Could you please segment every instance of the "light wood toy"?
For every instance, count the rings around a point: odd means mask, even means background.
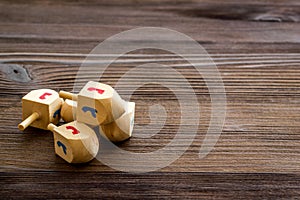
[[[94,158],[97,154],[99,149],[99,144],[97,136],[95,132],[89,127],[85,124],[75,121],[74,122],[68,123],[58,127],[53,124],[48,124],[48,129],[52,131],[54,135],[54,140],[55,150],[56,154],[65,160],[70,163],[84,163],[88,162]]]
[[[82,89],[79,94],[73,94],[68,92],[62,91],[59,92],[60,97],[77,101],[77,112],[76,110],[77,117],[77,121],[85,123],[93,126],[97,126],[101,124],[106,124],[111,122],[120,117],[125,111],[125,107],[126,103],[111,86],[97,82],[89,81]]]
[[[113,142],[120,142],[125,140],[131,137],[134,124],[135,102],[128,102],[127,109],[126,107],[126,112],[119,118],[112,122],[111,123],[99,126],[99,131],[101,135]]]
[[[71,122],[76,120],[76,116],[77,102],[75,101],[71,101],[73,100],[66,99],[63,104],[61,110],[60,114],[62,119],[65,121],[63,122]]]
[[[37,89],[39,90],[34,90],[30,92],[22,98],[22,117],[23,121],[18,125],[19,130],[23,130],[30,126],[46,130],[49,123],[57,124],[60,119],[60,109],[62,105],[63,101],[59,96],[59,95],[56,91],[48,89]]]

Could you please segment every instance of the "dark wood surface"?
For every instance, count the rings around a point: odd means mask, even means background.
[[[213,0],[183,1],[106,1],[102,2],[94,1],[5,1],[1,0],[0,5],[0,157],[0,191],[1,199],[14,198],[116,198],[202,198],[229,199],[244,198],[255,199],[259,198],[268,199],[280,198],[289,199],[300,199],[300,35],[300,2],[295,0],[283,1],[241,1],[230,0],[225,2]],[[227,115],[222,133],[213,151],[203,159],[198,159],[198,153],[208,126],[210,113],[210,100],[207,88],[202,78],[194,76],[193,68],[188,65],[180,70],[191,83],[201,105],[201,118],[197,136],[192,144],[182,157],[170,165],[156,172],[137,174],[119,172],[95,160],[86,165],[75,166],[68,164],[54,154],[52,132],[29,128],[23,133],[16,128],[21,119],[21,97],[31,90],[41,88],[50,88],[56,90],[72,90],[78,68],[85,57],[97,44],[108,37],[125,30],[145,26],[164,27],[180,31],[198,41],[210,54],[218,67],[225,85],[227,100]],[[145,130],[135,129],[132,138],[120,145],[124,149],[136,152],[148,152],[161,148],[173,139],[180,117],[180,112],[171,109],[179,105],[176,99],[167,89],[149,85],[141,88],[132,95],[132,100],[136,102],[136,124],[145,125],[149,123],[148,107],[158,102],[165,107],[168,117],[165,127],[156,135],[148,139],[135,138],[134,135],[152,133],[156,127]],[[161,52],[160,51],[143,52],[144,56],[137,58],[126,56],[118,59],[113,68],[108,69],[101,81],[113,85],[133,65],[137,64],[141,58],[147,63],[159,58]],[[93,77],[94,69],[88,68],[86,75],[79,78],[84,82]],[[175,58],[170,57],[161,63],[173,65],[177,63]],[[128,85],[124,85],[119,91],[121,95],[128,93]],[[145,54],[154,54],[152,59]],[[189,118],[193,117],[194,113],[190,113]]]

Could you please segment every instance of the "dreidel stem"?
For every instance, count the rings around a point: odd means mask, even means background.
[[[55,128],[56,128],[58,127],[53,124],[51,122],[47,127],[47,129],[53,132]]]
[[[22,122],[18,125],[18,128],[23,131],[24,130],[31,124],[35,121],[40,117],[38,113],[36,112],[33,113]]]
[[[59,94],[60,97],[66,99],[68,99],[76,101],[77,99],[77,95],[69,92],[64,91],[60,91]]]

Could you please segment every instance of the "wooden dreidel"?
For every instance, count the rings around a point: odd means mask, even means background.
[[[61,110],[60,114],[62,118],[64,121],[65,122],[70,122],[75,121],[76,117],[76,113],[77,103],[76,101],[71,101],[73,100],[66,99],[63,104]]]
[[[125,111],[125,107],[126,103],[111,86],[102,83],[91,81],[89,81],[82,89],[78,95],[67,92],[61,91],[59,93],[60,97],[67,99],[71,99],[77,101],[76,120],[93,126],[97,126],[101,124],[106,124],[111,122],[120,117]]]
[[[34,90],[25,95],[22,99],[22,117],[23,121],[18,126],[19,130],[23,130],[29,126],[47,130],[48,123],[52,123],[57,124],[60,119],[60,109],[62,105],[63,101],[59,96],[59,95],[56,91],[48,89],[37,89],[39,90]]]
[[[131,137],[134,124],[135,102],[128,102],[127,109],[126,107],[126,112],[119,118],[112,122],[111,123],[99,126],[99,131],[101,135],[113,142],[120,142],[125,140]]]
[[[99,149],[99,144],[97,136],[95,132],[89,127],[85,124],[75,121],[74,122],[68,123],[58,127],[53,124],[48,124],[48,129],[53,132],[54,137],[55,153],[65,160],[70,163],[83,163],[88,162],[94,158],[97,154]]]

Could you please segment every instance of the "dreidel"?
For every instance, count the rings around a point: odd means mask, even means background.
[[[99,130],[100,134],[109,140],[113,142],[120,142],[125,140],[131,137],[133,129],[134,124],[135,104],[134,102],[128,102],[128,104],[126,108],[126,112],[120,117],[111,123],[99,126]]]
[[[90,161],[97,155],[99,148],[99,142],[96,133],[89,127],[86,124],[75,121],[74,122],[68,123],[58,127],[53,124],[48,124],[48,129],[53,132],[54,136],[55,153],[69,163],[85,163]]]
[[[120,117],[125,111],[125,107],[126,103],[112,87],[108,85],[99,82],[89,81],[82,89],[79,94],[73,94],[68,92],[62,91],[59,92],[60,97],[77,101],[77,106],[76,113],[78,122],[82,122],[93,126],[97,126],[101,124],[106,124],[111,122]]]
[[[63,104],[61,110],[60,114],[62,119],[65,121],[63,122],[71,122],[76,120],[76,114],[77,102],[72,100],[66,99]]]
[[[30,126],[46,130],[49,123],[57,124],[60,119],[60,111],[63,101],[59,96],[59,95],[56,91],[48,89],[37,89],[39,90],[34,90],[25,95],[22,99],[22,117],[23,121],[18,125],[19,130],[23,130]]]

